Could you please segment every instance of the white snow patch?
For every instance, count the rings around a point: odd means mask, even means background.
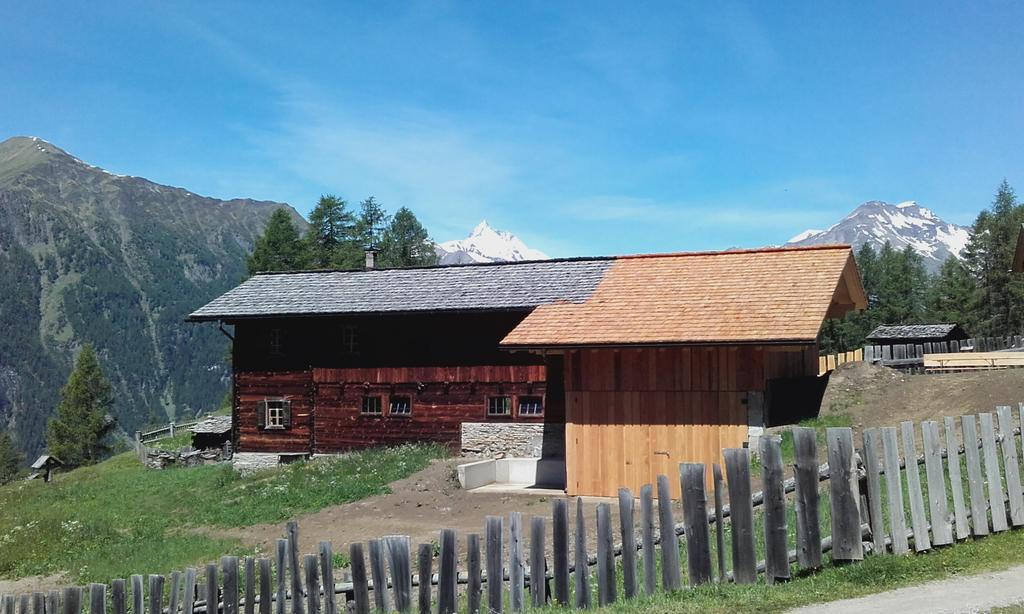
[[[786,243],[795,243],[809,238],[822,233],[822,230],[812,229],[808,229],[790,238]]]

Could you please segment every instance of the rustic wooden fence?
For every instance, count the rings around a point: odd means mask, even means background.
[[[300,556],[297,524],[289,523],[286,538],[277,540],[274,560],[228,557],[206,567],[202,582],[196,569],[100,584],[0,598],[0,614],[127,614],[257,614],[336,614],[341,607],[357,612],[515,612],[552,603],[578,609],[714,582],[773,583],[822,568],[827,552],[832,562],[854,562],[866,557],[921,552],[1024,525],[1019,428],[1010,407],[998,407],[996,412],[878,429],[865,429],[859,451],[850,428],[828,428],[825,433],[825,463],[819,465],[817,431],[795,426],[785,444],[793,473],[787,479],[782,441],[777,437],[761,437],[757,464],[746,449],[723,449],[725,475],[717,464],[711,467],[711,487],[706,487],[706,465],[685,463],[678,468],[682,488],[681,521],[669,495],[669,477],[660,475],[655,484],[642,487],[638,498],[623,488],[616,502],[620,522],[613,528],[611,502],[599,502],[591,525],[579,500],[573,517],[567,499],[553,500],[551,517],[532,516],[526,531],[521,513],[486,518],[483,534],[467,534],[462,557],[455,530],[441,530],[439,544],[420,544],[414,554],[409,536],[391,536],[349,545],[350,571],[336,584],[332,544],[321,541],[318,552]],[[1024,403],[1016,411],[1024,421]]]
[[[852,351],[822,354],[819,357],[819,364],[818,375],[822,375],[833,370],[839,366],[848,362],[858,362],[864,360],[864,349],[858,349]]]
[[[135,438],[136,442],[146,443],[162,439],[175,437],[174,436],[183,429],[187,429],[210,417],[210,415],[205,418],[200,418],[195,420],[177,423],[172,421],[166,425],[147,431],[136,431]]]
[[[863,360],[902,370],[919,371],[924,369],[924,354],[955,354],[963,352],[984,353],[982,352],[1024,351],[1024,339],[1019,335],[1001,337],[974,338],[958,341],[940,342],[917,344],[868,345],[863,348]]]

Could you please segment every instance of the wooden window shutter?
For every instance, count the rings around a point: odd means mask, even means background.
[[[257,401],[256,407],[257,419],[257,426],[262,429],[266,427],[267,409],[267,404],[266,400]]]
[[[284,400],[282,403],[283,407],[282,408],[282,423],[284,428],[291,428],[291,400]]]

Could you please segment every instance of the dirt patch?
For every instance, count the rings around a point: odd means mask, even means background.
[[[885,367],[860,362],[843,364],[832,373],[822,403],[821,416],[847,414],[857,432],[868,427],[897,426],[903,421],[941,420],[946,416],[956,416],[994,410],[997,405],[1008,405],[1016,409],[1018,403],[1024,401],[1024,370],[985,371],[941,374],[906,374]]]
[[[72,586],[75,584],[67,577],[60,574],[45,576],[31,576],[23,578],[11,580],[7,579],[0,579],[0,594],[17,594],[39,592],[43,592],[53,590],[58,590],[68,586]]]
[[[348,544],[391,535],[409,535],[413,544],[438,542],[440,529],[450,528],[458,531],[460,548],[464,547],[466,533],[483,533],[485,517],[491,515],[507,517],[510,511],[522,511],[524,532],[528,534],[530,517],[537,515],[547,518],[549,535],[553,497],[521,494],[489,493],[472,493],[461,489],[455,477],[455,465],[468,461],[462,458],[435,461],[427,469],[390,485],[392,493],[373,497],[347,504],[329,507],[317,512],[296,517],[300,530],[301,552],[316,552],[319,541],[331,541],[335,552],[348,554]],[[286,522],[223,530],[202,529],[211,536],[237,538],[250,545],[262,556],[273,556],[276,539],[284,537]],[[587,525],[594,526],[596,505],[606,499],[583,498]],[[618,528],[617,505],[613,504],[613,526]],[[574,518],[576,502],[572,498],[569,518]]]

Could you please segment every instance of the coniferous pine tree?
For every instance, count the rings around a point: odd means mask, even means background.
[[[367,249],[371,247],[379,248],[381,243],[383,231],[389,223],[389,217],[386,211],[374,197],[370,196],[360,203],[360,211],[356,223],[356,233],[360,249]]]
[[[0,485],[8,483],[14,480],[22,473],[24,462],[24,457],[17,450],[9,433],[5,432],[0,434]]]
[[[426,230],[418,220],[411,210],[402,206],[393,216],[381,239],[381,265],[389,267],[425,266],[437,264],[438,258]]]
[[[990,209],[980,212],[974,224],[971,238],[965,251],[966,266],[976,281],[982,297],[979,308],[979,335],[998,336],[1019,332],[1024,326],[1024,282],[1019,274],[1010,273],[1015,240],[1024,219],[1024,206],[1018,203],[1013,189],[1004,178],[998,189]]]
[[[109,453],[111,448],[109,440],[116,424],[109,413],[113,400],[112,386],[103,374],[92,345],[86,344],[80,352],[76,360],[74,369],[61,392],[61,399],[57,409],[57,416],[49,422],[47,432],[47,444],[49,453],[58,458],[67,466],[78,466],[96,463]]]
[[[977,329],[977,314],[980,307],[978,287],[963,262],[954,256],[950,256],[943,263],[931,282],[926,301],[927,319],[932,322],[940,323],[958,323],[971,334]]]
[[[252,254],[248,258],[247,266],[250,275],[260,272],[269,271],[284,271],[297,270],[304,267],[306,252],[298,231],[289,214],[285,208],[279,208],[271,215],[263,235],[256,240]]]
[[[309,217],[310,228],[305,237],[306,263],[309,267],[321,269],[332,268],[355,268],[361,264],[362,250],[355,235],[355,216],[348,210],[346,201],[332,195],[323,195]]]

